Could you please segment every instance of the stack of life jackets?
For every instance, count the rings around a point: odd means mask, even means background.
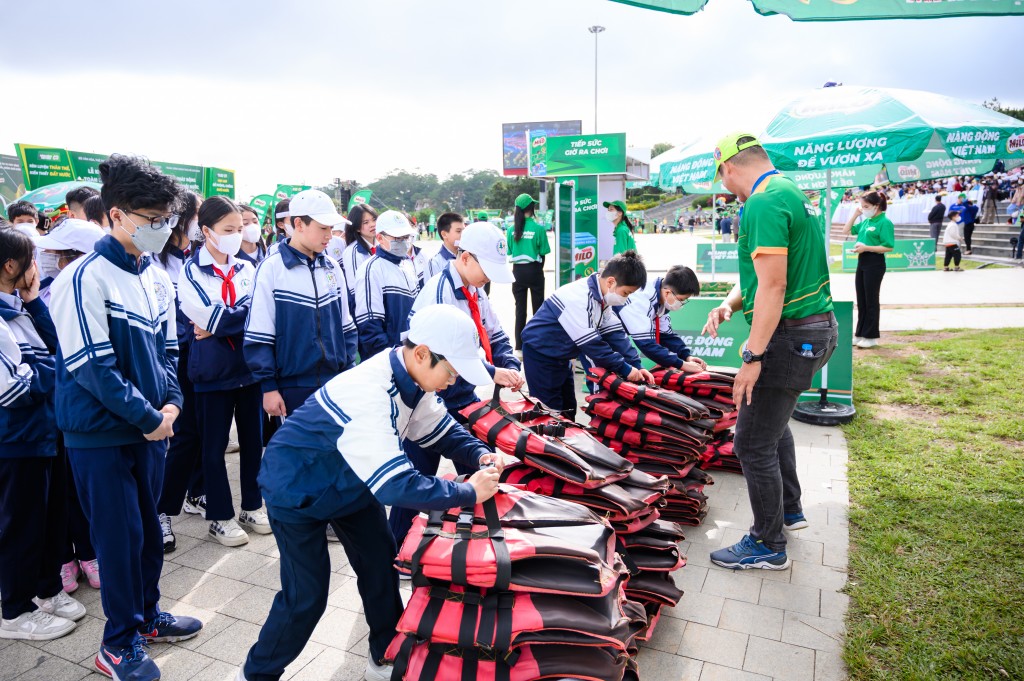
[[[395,562],[399,571],[412,575],[413,593],[398,626],[398,633],[387,651],[386,660],[394,665],[392,680],[475,679],[510,681],[555,678],[613,681],[638,678],[635,660],[638,637],[648,627],[645,606],[630,600],[624,587],[629,575],[616,550],[617,537],[607,521],[583,506],[502,484],[496,497],[482,504],[417,516]]]
[[[679,551],[678,544],[683,538],[681,529],[661,516],[667,506],[666,495],[674,494],[675,482],[667,473],[678,474],[677,469],[667,466],[663,472],[646,471],[600,442],[583,427],[543,408],[525,396],[516,401],[501,401],[497,389],[492,400],[470,405],[460,412],[467,418],[467,427],[491,447],[516,457],[520,463],[505,466],[501,481],[541,494],[581,504],[607,520],[619,538],[618,550],[626,560],[630,575],[625,587],[628,596],[645,604],[649,617],[649,627],[638,638],[645,641],[652,634],[662,605],[675,605],[682,595],[669,574],[685,565],[685,558]],[[631,546],[636,547],[638,556],[633,560]]]
[[[709,442],[700,454],[700,465],[704,470],[715,469],[738,473],[742,472],[739,460],[733,455],[732,442],[732,429],[735,425],[738,413],[733,398],[733,384],[737,370],[729,368],[715,368],[704,372],[687,374],[677,369],[657,369],[652,373],[660,386],[676,391],[699,402],[708,407],[711,417],[715,418],[714,439]]]
[[[696,464],[714,435],[715,419],[723,415],[722,410],[713,410],[698,401],[668,388],[632,383],[613,373],[595,367],[589,375],[602,391],[588,397],[584,410],[592,418],[588,429],[612,449],[634,463],[639,469],[652,474],[660,472],[668,476],[672,486],[665,497],[666,505],[661,511],[661,519],[697,527],[707,515],[707,498],[703,491],[704,486],[713,482]]]

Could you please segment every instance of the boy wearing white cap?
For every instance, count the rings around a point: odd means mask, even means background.
[[[345,221],[327,195],[317,190],[306,190],[291,197],[288,218],[292,232],[276,251],[266,257],[257,269],[243,343],[246,362],[263,389],[263,408],[269,415],[283,417],[291,414],[312,392],[355,363],[357,334],[348,307],[343,275],[339,264],[323,252],[332,236],[331,228]]]
[[[33,239],[38,253],[38,263],[42,279],[40,283],[40,298],[44,303],[49,304],[50,293],[49,286],[61,271],[69,264],[82,255],[93,252],[94,244],[105,235],[101,228],[89,221],[68,217],[47,234]]]
[[[501,462],[497,456],[449,416],[435,391],[452,384],[460,376],[478,386],[490,383],[490,374],[478,354],[479,343],[472,320],[451,306],[435,305],[414,316],[404,346],[377,354],[327,383],[287,420],[265,452],[259,478],[280,552],[282,587],[237,679],[243,680],[279,679],[287,666],[300,654],[326,608],[331,571],[325,529],[329,522],[338,534],[355,574],[369,631],[369,657],[364,678],[383,681],[391,678],[391,669],[380,664],[403,609],[393,562],[397,549],[388,527],[383,506],[403,504],[426,510],[477,504],[495,494]],[[467,482],[456,482],[418,473],[403,451],[403,439],[439,449],[440,453],[473,468],[490,462],[496,466],[476,472]]]
[[[364,360],[401,342],[401,336],[408,328],[409,313],[422,284],[422,271],[414,261],[413,240],[416,232],[404,214],[389,210],[378,216],[376,224],[377,252],[359,267],[356,275],[355,320],[359,335],[359,355]]]
[[[454,306],[473,322],[486,360],[485,365],[494,382],[502,386],[518,389],[524,384],[520,362],[514,355],[510,340],[493,310],[483,286],[488,282],[512,283],[514,277],[506,256],[507,246],[505,237],[501,230],[487,222],[476,222],[462,230],[456,256],[437,274],[428,281],[415,300],[411,317],[439,305]],[[438,393],[452,417],[461,424],[465,420],[458,411],[477,400],[472,383],[459,378],[454,384]],[[408,440],[405,444],[406,453],[418,471],[430,475],[436,474],[441,458],[436,450],[422,448]],[[417,512],[413,509],[394,507],[391,511],[389,523],[397,543],[401,544]],[[473,472],[455,465],[460,474]]]

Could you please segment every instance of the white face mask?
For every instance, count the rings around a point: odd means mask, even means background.
[[[60,256],[55,253],[40,252],[37,260],[41,273],[44,278],[55,278],[61,271],[59,265]]]
[[[261,231],[258,224],[253,223],[243,227],[242,235],[244,240],[249,243],[256,243],[260,240]]]
[[[409,255],[411,242],[407,241],[400,241],[393,239],[389,243],[387,249],[389,253],[398,257],[405,257]]]
[[[671,311],[676,311],[683,307],[684,302],[674,298],[671,302],[666,301],[665,306],[666,310]]]
[[[863,218],[867,219],[871,219],[877,214],[877,210],[873,207],[869,208],[863,209],[861,214]]]
[[[240,249],[243,236],[242,233],[238,232],[231,234],[217,235],[211,232],[212,245],[216,250],[225,255],[234,256]]]
[[[193,219],[189,224],[188,237],[190,241],[200,241],[203,239],[203,235],[197,219]]]
[[[614,307],[623,305],[627,302],[627,298],[613,291],[610,291],[603,296],[606,304]]]

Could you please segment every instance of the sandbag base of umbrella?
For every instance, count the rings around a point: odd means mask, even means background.
[[[634,678],[638,636],[649,627],[645,605],[629,599],[624,587],[629,576],[616,550],[617,539],[608,522],[579,504],[536,494],[504,483],[493,500],[474,506],[417,516],[395,562],[400,571],[411,574],[414,591],[400,621],[397,634],[384,657],[394,665],[392,680],[467,679],[518,681],[547,678],[569,678],[604,681]],[[670,556],[658,559],[660,566],[680,562]]]

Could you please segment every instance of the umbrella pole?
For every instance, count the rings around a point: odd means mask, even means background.
[[[834,426],[850,422],[855,417],[856,413],[854,406],[828,402],[828,363],[821,370],[821,386],[819,390],[820,399],[816,402],[799,402],[794,410],[793,418],[798,421],[815,425]],[[824,220],[825,233],[824,237],[826,264],[830,256],[830,242],[832,211],[832,176],[831,169],[826,169],[826,186],[825,205],[826,213]]]
[[[715,202],[716,196],[713,192],[711,196],[712,220],[712,232],[711,239],[712,243],[711,254],[711,277],[713,282],[716,281],[716,249],[715,226],[717,211],[717,207]]]

